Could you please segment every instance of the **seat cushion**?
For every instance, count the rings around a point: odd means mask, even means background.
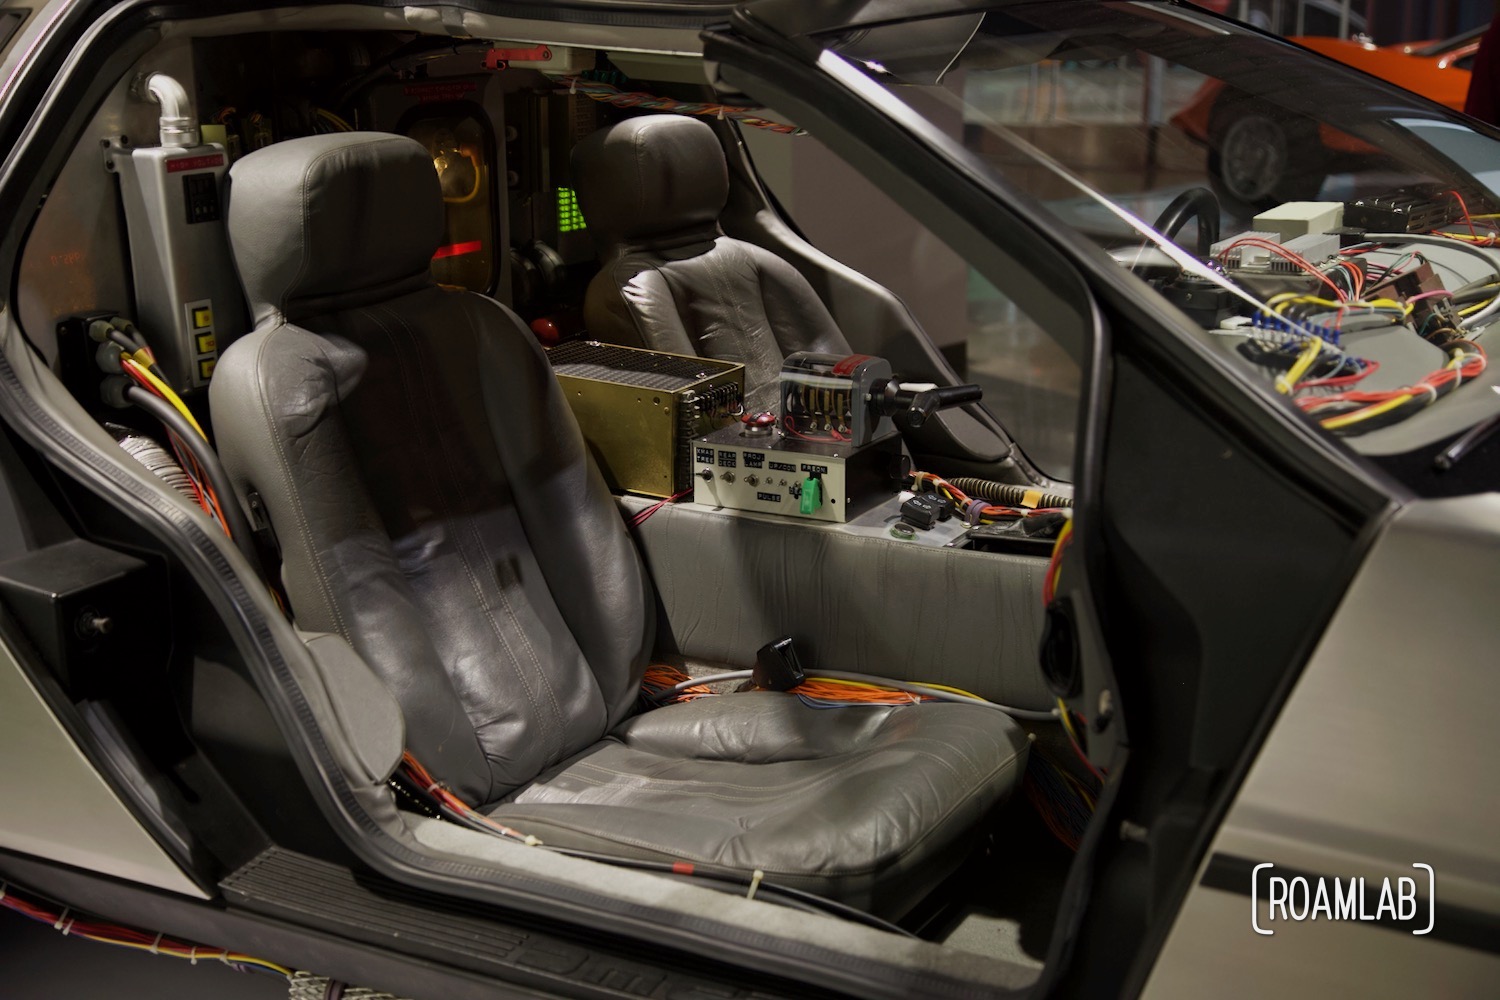
[[[710,869],[763,870],[767,879],[837,898],[888,915],[903,913],[964,857],[964,835],[1012,791],[1024,772],[1028,736],[1010,717],[982,706],[936,703],[897,707],[810,708],[794,696],[764,692],[706,698],[650,711],[617,725],[606,738],[490,809],[492,816],[549,844],[641,858],[689,861]]]

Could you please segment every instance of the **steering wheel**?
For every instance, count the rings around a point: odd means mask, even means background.
[[[1197,218],[1197,256],[1205,258],[1210,255],[1212,245],[1220,239],[1220,201],[1211,189],[1199,186],[1184,190],[1168,205],[1155,222],[1153,228],[1174,242],[1178,242],[1176,238],[1189,219]]]

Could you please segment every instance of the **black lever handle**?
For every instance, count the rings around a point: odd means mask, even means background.
[[[981,400],[984,391],[977,385],[935,386],[929,383],[903,383],[894,378],[873,383],[870,402],[880,413],[891,416],[899,423],[911,429],[920,428],[934,412]]]

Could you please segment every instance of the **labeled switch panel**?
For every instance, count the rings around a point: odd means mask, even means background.
[[[193,385],[206,384],[212,377],[217,361],[218,353],[212,302],[205,299],[184,304],[188,327],[192,334],[194,352],[193,371]]]
[[[703,506],[752,511],[842,523],[892,495],[901,457],[900,437],[894,434],[863,448],[797,441],[771,431],[755,432],[735,424],[700,439],[694,444],[694,502]]]

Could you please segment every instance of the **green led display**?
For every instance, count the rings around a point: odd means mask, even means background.
[[[560,187],[557,191],[557,220],[559,233],[564,233],[576,231],[586,228],[586,223],[578,205],[576,194],[572,188]]]

